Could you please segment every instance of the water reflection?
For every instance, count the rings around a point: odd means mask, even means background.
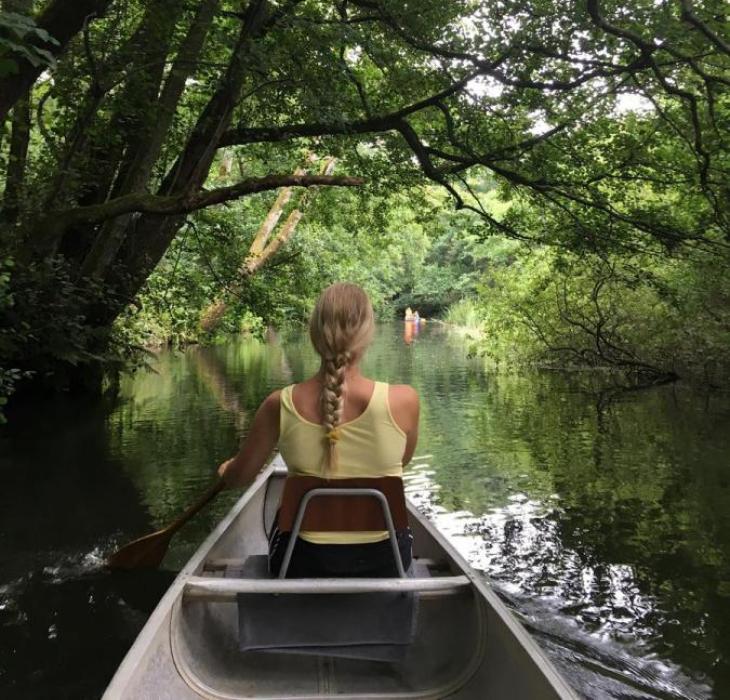
[[[422,397],[421,457],[409,473],[409,492],[474,566],[488,573],[495,585],[586,697],[730,697],[730,396],[703,397],[684,387],[664,387],[641,393],[607,392],[587,376],[529,375],[487,371],[478,360],[467,358],[465,342],[428,323],[415,342],[400,322],[382,328],[363,370],[385,381],[415,384]],[[300,379],[317,368],[317,359],[302,332],[270,336],[267,344],[244,338],[222,346],[159,354],[154,373],[141,373],[124,381],[122,402],[113,408],[64,400],[15,422],[0,438],[0,690],[2,697],[97,697],[168,580],[118,579],[99,570],[98,561],[118,543],[168,523],[207,486],[218,463],[233,452],[256,407],[271,390]],[[176,570],[228,509],[237,494],[226,493],[185,528],[175,540],[165,567]],[[100,661],[93,670],[84,660],[91,651]]]
[[[424,321],[416,320],[411,317],[410,319],[407,318],[403,323],[403,340],[406,345],[410,345],[419,335],[421,328],[421,324],[426,322]]]
[[[686,675],[679,665],[660,659],[643,640],[654,635],[650,624],[641,635],[640,627],[657,605],[657,601],[641,593],[632,566],[611,564],[601,568],[581,566],[580,555],[561,546],[557,506],[533,500],[520,492],[509,497],[507,504],[477,517],[469,511],[449,511],[438,505],[441,490],[434,480],[436,473],[429,464],[419,460],[407,476],[406,486],[409,497],[438,527],[474,567],[488,573],[492,585],[551,655],[577,689],[588,698],[607,697],[701,698],[711,695],[710,685]]]

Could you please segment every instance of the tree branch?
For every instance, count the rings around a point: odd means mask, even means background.
[[[439,92],[388,114],[347,122],[331,122],[291,124],[278,127],[240,127],[231,129],[223,133],[218,143],[219,149],[226,146],[268,142],[266,143],[286,141],[290,139],[322,136],[378,133],[397,129],[399,120],[429,107],[437,106],[442,100],[459,92],[471,81],[479,75],[480,71],[472,71],[462,78],[454,82]]]
[[[730,44],[724,40],[712,30],[693,13],[690,0],[680,0],[681,10],[681,19],[689,23],[697,29],[707,38],[721,51],[730,56]]]
[[[252,194],[285,187],[310,187],[319,185],[353,187],[365,183],[362,178],[342,176],[306,175],[287,174],[246,179],[234,185],[201,192],[166,196],[143,193],[133,193],[110,200],[104,203],[53,212],[42,219],[38,225],[39,230],[58,230],[80,222],[92,224],[100,223],[111,218],[133,212],[165,216],[188,213],[217,204],[237,199]]]

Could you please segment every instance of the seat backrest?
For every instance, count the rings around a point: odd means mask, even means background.
[[[278,527],[281,532],[291,532],[303,497],[312,489],[374,489],[383,494],[387,500],[394,526],[398,530],[408,528],[408,517],[402,479],[396,477],[328,479],[309,476],[289,476],[286,480],[282,496],[278,517]],[[354,497],[334,497],[315,498],[308,504],[301,527],[302,530],[329,532],[333,531],[354,532],[388,530],[381,504],[372,496]]]

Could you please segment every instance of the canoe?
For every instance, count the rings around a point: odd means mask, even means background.
[[[278,457],[257,478],[182,569],[129,650],[103,696],[104,700],[164,700],[258,698],[338,698],[354,700],[381,698],[456,699],[489,698],[510,700],[577,699],[577,695],[490,587],[484,576],[472,570],[443,536],[409,502],[408,517],[414,536],[414,577],[379,579],[272,579],[265,575],[242,575],[246,563],[266,553],[265,525],[272,522],[286,475],[286,467]],[[394,662],[357,658],[339,658],[328,655],[239,650],[239,607],[242,601],[279,601],[290,595],[289,601],[331,600],[331,596],[355,596],[368,602],[385,593],[418,596],[413,636],[400,659]]]

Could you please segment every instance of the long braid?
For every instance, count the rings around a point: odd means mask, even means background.
[[[337,283],[324,290],[317,303],[310,320],[310,337],[322,361],[321,369],[322,383],[321,401],[322,423],[326,445],[324,465],[325,474],[332,475],[338,466],[337,443],[339,439],[344,407],[345,379],[347,368],[360,358],[371,341],[374,329],[374,321],[372,307],[364,291],[358,286],[347,283]]]
[[[327,474],[332,474],[337,468],[337,452],[336,448],[339,435],[337,429],[341,422],[344,406],[344,395],[345,373],[350,357],[350,352],[343,352],[332,358],[323,359],[324,379],[321,397],[322,404],[323,424],[325,428],[328,442],[326,468]]]

